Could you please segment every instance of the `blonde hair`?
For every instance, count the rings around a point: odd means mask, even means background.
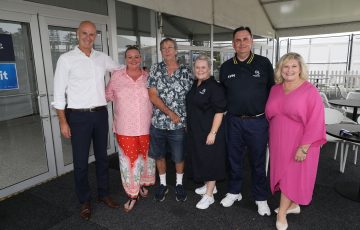
[[[281,57],[276,66],[275,73],[275,82],[278,83],[282,83],[284,80],[281,74],[281,71],[283,67],[285,64],[286,63],[291,60],[295,60],[299,63],[300,71],[300,78],[306,80],[308,80],[308,72],[307,67],[303,59],[300,54],[293,52],[289,52]]]
[[[210,58],[206,55],[202,54],[199,55],[199,57],[198,55],[194,61],[193,65],[195,68],[195,63],[198,61],[202,60],[207,62],[208,67],[211,68],[212,63]]]

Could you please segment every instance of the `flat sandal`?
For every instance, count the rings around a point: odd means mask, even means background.
[[[138,195],[137,197],[129,197],[128,200],[124,206],[124,210],[125,212],[129,212],[134,208],[136,203],[139,199]],[[125,206],[127,203],[129,208],[126,208]],[[134,202],[132,206],[131,208],[132,201],[133,202]]]
[[[150,192],[143,186],[141,186],[139,190],[140,195],[145,198],[146,197],[148,196],[148,192]]]

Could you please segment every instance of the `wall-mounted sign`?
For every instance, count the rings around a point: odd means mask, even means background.
[[[17,89],[19,88],[18,83],[18,81],[16,69],[16,64],[14,63],[0,63],[0,90],[6,90]]]
[[[12,36],[9,34],[0,34],[0,62],[15,62],[14,48],[13,47]]]

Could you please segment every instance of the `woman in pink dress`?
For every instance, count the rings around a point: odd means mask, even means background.
[[[276,229],[287,229],[288,225],[286,215],[290,213],[300,213],[300,205],[307,205],[311,202],[316,177],[320,148],[326,141],[326,132],[324,118],[324,108],[321,97],[315,87],[307,81],[308,75],[305,64],[301,56],[296,53],[288,53],[283,56],[278,63],[275,72],[275,80],[277,83],[271,90],[266,107],[266,115],[269,122],[270,173],[270,186],[272,192],[281,191],[280,204],[279,208],[274,211],[277,212]]]
[[[129,46],[125,52],[126,68],[121,69],[113,73],[110,81],[106,88],[106,100],[114,102],[114,116],[113,129],[120,148],[119,155],[119,163],[123,187],[129,198],[124,205],[124,210],[128,212],[133,209],[139,194],[144,197],[148,196],[148,191],[144,186],[154,185],[155,181],[155,161],[148,157],[149,143],[150,138],[149,133],[152,111],[152,105],[149,99],[148,92],[146,85],[147,83],[148,73],[144,71],[140,68],[141,58],[140,52],[138,48],[134,46]]]

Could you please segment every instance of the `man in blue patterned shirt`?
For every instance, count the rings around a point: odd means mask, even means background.
[[[162,202],[168,192],[168,188],[166,182],[166,155],[168,148],[171,151],[172,159],[175,163],[176,173],[176,183],[175,192],[177,201],[185,201],[187,196],[182,184],[184,168],[184,136],[186,120],[186,116],[185,99],[186,95],[191,88],[193,81],[191,70],[189,67],[178,63],[176,58],[177,50],[177,46],[176,41],[170,38],[166,38],[161,41],[160,46],[163,61],[157,64],[152,65],[148,81],[149,97],[154,106],[153,108],[152,123],[150,130],[150,144],[149,157],[155,158],[160,180],[160,184],[155,193],[155,199]]]

